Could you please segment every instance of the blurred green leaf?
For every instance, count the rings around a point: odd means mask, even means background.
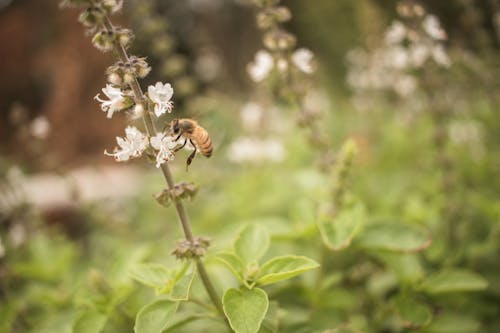
[[[313,260],[302,256],[287,255],[285,256],[277,257],[270,260],[263,264],[260,269],[257,278],[257,284],[262,286],[278,282],[282,280],[289,279],[304,272],[317,268],[319,264]]]
[[[466,314],[445,313],[441,315],[436,317],[432,322],[423,332],[428,333],[473,333],[478,332],[480,327],[480,323],[476,319],[471,317]]]
[[[107,315],[98,312],[94,310],[90,310],[85,312],[75,320],[73,327],[73,333],[97,333],[102,332],[108,318]]]
[[[487,281],[479,275],[473,272],[461,269],[455,269],[451,270],[443,271],[430,276],[422,282],[421,287],[420,285],[421,290],[429,294],[436,294],[454,292],[473,291],[477,291],[486,289],[488,285]]]
[[[275,333],[279,332],[279,318],[278,314],[279,308],[278,304],[275,300],[269,303],[269,305],[268,310],[260,328],[259,333]]]
[[[134,333],[161,333],[172,320],[175,313],[176,313],[179,303],[169,300],[161,299],[163,300],[157,300],[143,307],[137,314],[134,329]]]
[[[396,274],[399,279],[405,282],[409,283],[414,284],[420,281],[424,276],[424,269],[421,262],[419,255],[414,253],[404,253],[381,251],[372,251],[371,254],[380,259],[389,268]]]
[[[269,302],[267,294],[261,288],[254,288],[250,290],[245,288],[239,289],[230,288],[225,293],[223,297],[223,305],[224,311],[232,327],[236,333],[257,333],[266,314],[269,306]]]
[[[217,254],[216,258],[228,268],[237,278],[240,282],[244,283],[246,282],[243,276],[245,268],[243,263],[240,258],[236,255],[232,253],[228,252],[222,252]]]
[[[426,231],[421,228],[415,226],[395,223],[379,223],[375,224],[367,225],[365,229],[357,236],[356,245],[359,247],[367,249],[374,249],[398,252],[416,252],[421,251],[428,247],[431,243],[429,235]]]
[[[399,294],[395,299],[394,303],[399,314],[405,326],[409,328],[415,328],[422,327],[427,325],[431,322],[432,318],[432,314],[431,310],[428,306],[424,304],[419,302],[413,298],[408,295]]]
[[[234,246],[235,251],[238,256],[247,264],[254,262],[258,262],[267,251],[269,247],[270,243],[270,238],[269,234],[266,229],[262,226],[258,224],[249,224],[243,228],[235,241]]]
[[[167,293],[171,290],[172,286],[171,282],[174,276],[173,272],[163,265],[155,263],[143,263],[141,264],[137,264],[133,266],[129,273],[132,278],[137,281],[147,286],[151,287],[155,289],[157,293],[167,292]]]
[[[324,244],[330,249],[336,251],[342,250],[350,245],[353,239],[360,229],[364,222],[365,218],[365,213],[364,206],[359,203],[347,206],[340,211],[337,215],[332,217],[328,212],[321,212],[317,224],[321,234]]]
[[[196,272],[194,268],[190,272],[184,275],[176,281],[172,289],[170,296],[171,299],[177,301],[183,301],[188,300],[190,291],[194,278]]]

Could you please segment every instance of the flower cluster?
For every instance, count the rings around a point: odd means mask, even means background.
[[[149,86],[145,96],[133,89],[137,79],[146,77],[151,69],[145,58],[132,55],[128,56],[125,51],[132,38],[132,34],[129,30],[115,27],[110,23],[108,16],[120,10],[122,6],[122,0],[102,0],[98,1],[82,0],[66,0],[61,4],[68,6],[81,6],[85,7],[79,19],[93,36],[92,41],[95,47],[103,51],[120,50],[125,55],[120,57],[119,61],[109,67],[106,72],[108,83],[102,90],[103,98],[99,93],[94,98],[101,103],[101,109],[110,119],[115,113],[133,109],[132,116],[137,119],[145,116],[145,112],[151,113],[158,117],[173,111],[173,103],[172,98],[175,91],[169,83],[158,82],[154,85]],[[173,160],[177,145],[174,138],[162,132],[156,134],[148,130],[148,136],[132,125],[125,128],[125,137],[116,137],[117,146],[112,153],[105,151],[106,155],[114,157],[116,161],[123,162],[135,158],[141,157],[146,150],[155,156],[157,168],[169,161]]]
[[[355,49],[348,54],[348,60],[350,64],[350,71],[347,78],[349,85],[358,90],[392,90],[398,95],[403,97],[408,96],[417,90],[418,82],[415,72],[423,68],[430,60],[438,67],[447,68],[452,64],[443,44],[447,39],[447,35],[436,16],[427,13],[419,3],[414,1],[403,1],[398,4],[397,10],[402,20],[395,20],[385,32],[383,42],[381,46],[371,51],[366,51],[362,49]]]
[[[279,73],[284,74],[289,73],[293,68],[305,74],[312,74],[315,69],[313,53],[309,50],[304,48],[295,49],[296,43],[296,37],[282,28],[281,24],[290,20],[292,16],[290,10],[286,7],[278,5],[279,1],[271,1],[255,0],[254,2],[260,9],[257,15],[257,26],[263,31],[263,42],[265,49],[260,50],[256,53],[254,61],[247,66],[247,70],[250,77],[254,82],[260,82],[264,80],[276,69]]]

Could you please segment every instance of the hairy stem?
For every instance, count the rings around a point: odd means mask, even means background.
[[[224,316],[222,304],[210,279],[201,258],[197,257],[195,260],[200,277],[207,292],[211,300],[220,314]],[[175,197],[174,201],[179,221],[182,227],[185,238],[192,243],[194,239],[188,216],[181,199]],[[134,100],[136,104],[147,105],[144,94],[137,78],[134,78],[133,82],[129,84],[134,96]],[[157,131],[149,112],[149,105],[147,110],[144,114],[143,118],[146,130],[150,137],[156,135]],[[161,169],[169,189],[172,190],[175,185],[171,171],[167,163],[162,163]],[[124,47],[117,40],[115,43],[115,49],[121,61],[125,63],[129,61],[129,57]],[[105,29],[109,31],[114,31],[114,27],[110,19],[106,17],[104,24]]]

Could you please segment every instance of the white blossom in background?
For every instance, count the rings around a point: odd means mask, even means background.
[[[173,160],[175,156],[174,154],[174,150],[178,144],[174,139],[174,137],[166,135],[165,133],[158,133],[150,139],[151,146],[158,151],[156,158],[156,167],[158,168],[164,163]]]
[[[390,27],[386,32],[384,38],[385,42],[390,45],[394,44],[398,44],[400,43],[406,38],[407,32],[406,26],[401,22],[399,21],[394,21]]]
[[[451,61],[443,46],[441,45],[437,45],[433,47],[432,52],[432,57],[436,64],[441,65],[439,66],[447,67],[451,66]]]
[[[245,130],[252,131],[256,131],[261,127],[264,115],[264,111],[263,107],[259,103],[253,102],[249,102],[242,106],[240,113],[240,117],[242,125]]]
[[[254,62],[248,64],[247,69],[249,75],[254,82],[260,82],[266,78],[270,73],[274,66],[274,61],[273,57],[268,51],[261,50],[256,53],[255,57]]]
[[[50,132],[50,123],[47,118],[48,117],[42,116],[38,116],[31,122],[30,127],[30,132],[33,137],[39,139],[46,139],[48,136]]]
[[[154,112],[157,117],[159,117],[166,112],[171,113],[173,109],[173,102],[170,100],[173,96],[174,91],[170,83],[163,84],[162,82],[157,82],[153,87],[151,84],[148,88],[148,95],[150,100],[155,104],[154,108]]]
[[[447,39],[447,35],[446,33],[442,28],[438,18],[434,15],[427,15],[424,19],[422,23],[422,26],[425,32],[432,38],[436,40],[443,41]]]
[[[125,130],[126,137],[116,137],[116,140],[119,147],[115,148],[113,153],[109,153],[105,150],[104,154],[109,156],[113,156],[117,162],[122,162],[127,161],[132,158],[136,158],[141,156],[143,151],[148,147],[149,143],[148,137],[135,127],[129,125]]]
[[[313,52],[308,49],[304,48],[300,48],[295,51],[292,55],[292,61],[299,70],[307,74],[312,74],[314,71],[314,63],[313,65],[314,56]]]
[[[262,139],[250,137],[241,137],[231,144],[228,151],[228,157],[230,161],[237,163],[260,163],[266,161],[275,162],[279,162],[283,160],[285,156],[285,150],[282,143],[275,139]]]
[[[107,84],[105,88],[101,90],[108,99],[109,100],[102,99],[98,96],[101,94],[98,94],[93,98],[101,103],[101,108],[103,112],[107,112],[107,118],[112,118],[114,112],[122,110],[130,106],[128,101],[126,97],[120,88],[113,87],[111,84]]]

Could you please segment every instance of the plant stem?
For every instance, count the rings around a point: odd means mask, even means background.
[[[146,130],[150,137],[156,135],[157,131],[150,115],[149,105],[146,101],[141,87],[136,77],[134,79],[130,84],[134,97],[135,104],[147,105],[147,109],[143,117]],[[200,277],[207,292],[210,298],[220,315],[224,316],[224,313],[221,301],[209,277],[201,258],[197,257],[195,260]],[[194,239],[188,216],[180,198],[174,198],[175,208],[186,239],[192,243]],[[161,168],[162,172],[167,183],[168,188],[172,190],[175,185],[171,171],[167,163],[162,163]],[[117,40],[115,43],[115,49],[121,61],[125,63],[129,62],[129,57],[124,47]],[[105,17],[104,26],[108,31],[114,31],[114,27],[109,17]]]

